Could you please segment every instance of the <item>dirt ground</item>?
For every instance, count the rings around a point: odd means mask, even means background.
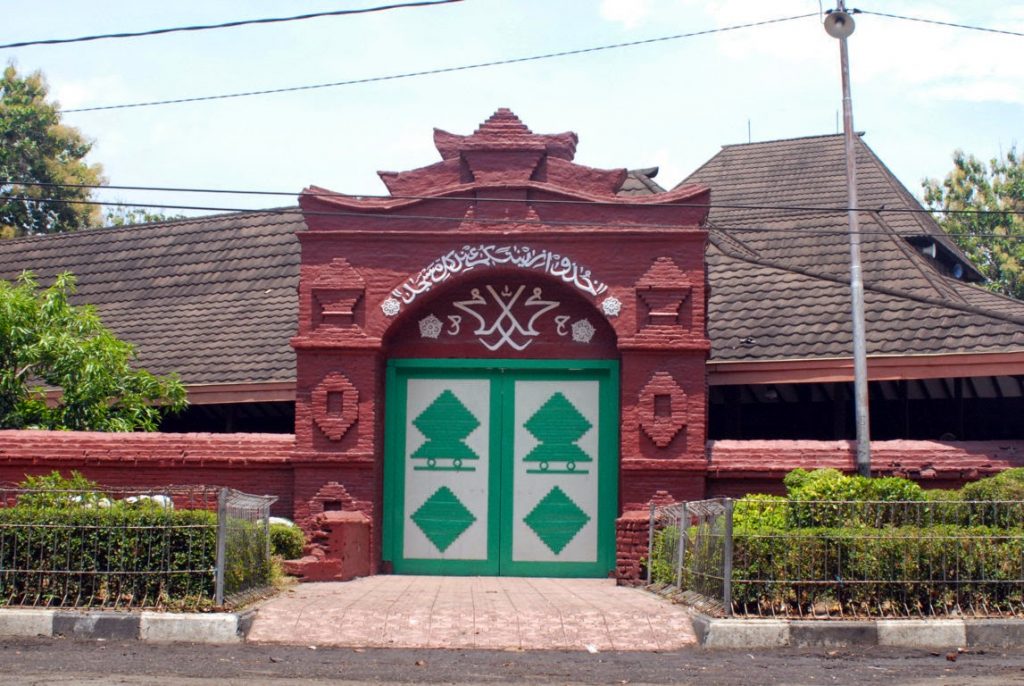
[[[1024,684],[1024,654],[1000,652],[954,653],[874,647],[861,651],[788,649],[714,651],[695,647],[670,652],[492,651],[323,648],[242,644],[226,646],[34,639],[0,640],[0,678],[4,684],[53,684],[91,686],[102,684],[159,684],[163,686],[186,686],[212,684],[288,684],[292,686],[330,684],[684,684],[752,686],[762,684],[970,684],[985,685]]]

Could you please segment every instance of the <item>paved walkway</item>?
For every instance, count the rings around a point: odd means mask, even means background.
[[[611,650],[669,650],[696,643],[688,611],[642,590],[615,586],[614,580],[480,577],[437,577],[380,575],[342,583],[304,583],[260,604],[248,638],[250,642],[362,647]]]

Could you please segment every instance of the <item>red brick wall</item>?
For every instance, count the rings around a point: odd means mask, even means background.
[[[47,474],[55,470],[66,474],[76,470],[104,485],[149,487],[199,484],[231,487],[250,493],[276,495],[279,499],[272,509],[275,515],[291,516],[293,509],[293,469],[290,462],[295,437],[281,434],[206,434],[114,433],[28,430],[16,431],[0,431],[0,482],[20,482],[28,475]]]
[[[782,479],[792,469],[834,468],[849,473],[855,472],[855,444],[849,441],[771,440],[723,440],[708,442],[707,491],[709,496],[739,496],[749,492],[783,492]],[[878,476],[901,476],[913,479],[926,488],[955,488],[965,483],[1009,468],[1024,467],[1024,441],[943,442],[916,440],[872,441],[872,473]]]

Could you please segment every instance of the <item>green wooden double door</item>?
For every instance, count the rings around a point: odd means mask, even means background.
[[[617,506],[618,404],[618,363],[613,361],[391,360],[388,369],[386,403],[384,553],[396,573],[421,574],[606,577],[615,567],[614,520]]]

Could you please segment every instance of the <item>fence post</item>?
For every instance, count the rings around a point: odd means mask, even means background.
[[[222,488],[218,495],[217,518],[217,540],[215,586],[215,605],[220,606],[224,604],[226,553],[227,515],[227,504],[228,488]]]
[[[731,597],[731,589],[733,561],[733,510],[734,504],[731,498],[724,499],[725,513],[725,532],[723,558],[723,604],[727,616],[732,616]]]
[[[655,523],[656,505],[652,500],[650,504],[648,547],[646,578],[649,585],[652,581],[653,551]]]
[[[685,550],[688,537],[686,532],[689,524],[688,507],[688,503],[684,501],[681,505],[678,528],[678,538],[677,551],[678,555],[677,564],[677,572],[676,576],[677,582],[677,587],[682,591],[683,585],[683,568],[685,560]]]

